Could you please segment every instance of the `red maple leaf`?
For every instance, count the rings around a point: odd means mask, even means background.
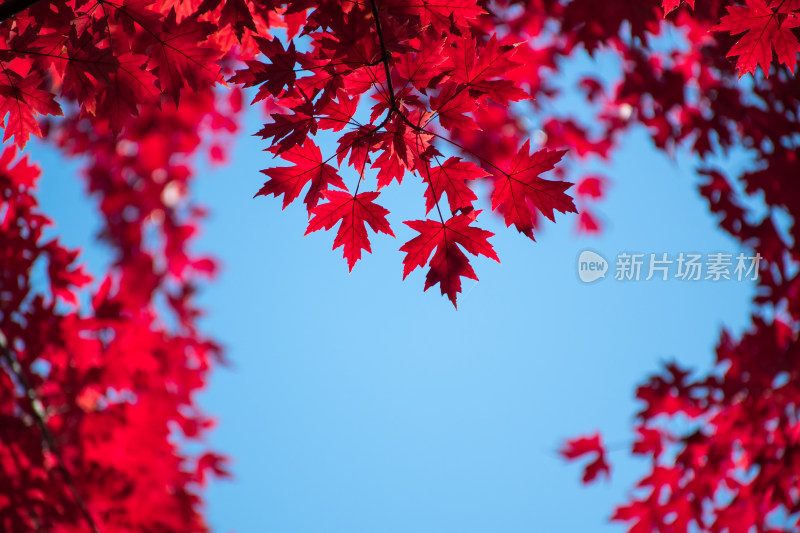
[[[431,108],[436,111],[440,124],[446,129],[451,130],[456,127],[463,130],[474,129],[479,129],[475,121],[470,115],[477,106],[475,99],[471,97],[468,91],[462,90],[464,86],[460,86],[454,82],[447,82],[436,97],[431,98]]]
[[[10,69],[5,69],[0,76],[0,119],[5,122],[4,126],[5,130],[3,140],[7,140],[13,136],[16,144],[21,148],[25,145],[29,138],[30,134],[41,135],[36,115],[62,115],[61,108],[54,98],[52,93],[42,88],[44,81],[42,76],[37,72],[31,72],[25,78]],[[4,121],[7,115],[9,120]]]
[[[318,127],[311,104],[304,104],[294,108],[292,115],[276,113],[269,115],[274,122],[264,124],[263,128],[256,133],[266,140],[272,137],[273,146],[271,148],[278,155],[298,145],[303,145],[309,133],[316,134]]]
[[[127,35],[132,38],[136,37],[140,28],[146,28],[145,32],[150,32],[157,33],[162,29],[163,23],[163,15],[157,11],[156,0],[124,0],[116,5],[112,16],[121,26]]]
[[[713,30],[718,31],[726,31],[733,35],[744,34],[728,52],[727,57],[739,56],[737,62],[740,77],[747,73],[754,74],[757,67],[761,66],[763,72],[768,78],[773,48],[779,63],[785,64],[793,74],[797,60],[796,56],[800,49],[800,42],[791,30],[800,26],[800,17],[793,13],[780,12],[772,7],[764,0],[746,0],[746,7],[734,6],[727,6],[728,13]]]
[[[127,119],[131,116],[138,116],[138,104],[158,102],[159,92],[155,85],[156,77],[148,71],[141,68],[149,61],[146,56],[136,54],[126,53],[117,56],[118,65],[110,77],[110,81],[103,91],[97,104],[96,115],[101,120],[107,120],[112,131],[116,133],[120,132]]]
[[[394,236],[386,217],[390,212],[373,201],[379,196],[379,192],[365,192],[354,196],[347,192],[328,190],[323,195],[328,202],[315,207],[312,211],[314,216],[309,222],[305,235],[323,228],[328,230],[341,221],[332,249],[343,246],[343,256],[347,261],[350,272],[361,257],[361,249],[371,253],[371,248],[366,228],[367,223],[373,231]]]
[[[518,231],[533,239],[534,215],[533,207],[554,222],[554,210],[564,213],[576,211],[572,198],[564,192],[573,184],[568,182],[546,180],[539,177],[541,173],[551,170],[567,151],[564,150],[554,151],[543,149],[529,155],[530,142],[527,140],[511,161],[508,172],[504,172],[497,177],[492,196],[492,210],[502,208],[506,225],[514,224]]]
[[[233,27],[237,39],[241,42],[245,28],[255,33],[257,29],[254,22],[253,17],[245,0],[226,0],[219,17],[219,28],[229,26]]]
[[[330,129],[335,132],[341,131],[345,127],[349,125],[353,125],[353,118],[358,107],[359,99],[358,94],[351,98],[343,91],[339,91],[336,100],[329,100],[325,106],[317,113],[323,116],[318,121],[319,128]]]
[[[466,182],[490,175],[473,163],[464,161],[457,157],[451,157],[442,164],[432,168],[425,172],[426,183],[427,187],[425,191],[426,205],[426,215],[442,197],[442,193],[446,193],[451,213],[455,213],[459,209],[471,208],[473,203],[478,198]]]
[[[582,478],[584,483],[589,483],[596,479],[598,475],[602,473],[608,478],[610,475],[610,467],[605,459],[605,451],[599,434],[596,433],[590,437],[581,437],[567,441],[559,453],[567,459],[572,460],[586,455],[595,454],[594,460],[587,464]]]
[[[470,225],[481,211],[476,211],[466,215],[455,215],[445,222],[430,220],[405,221],[404,223],[421,234],[404,244],[400,250],[406,253],[403,263],[404,267],[403,280],[416,268],[425,266],[433,251],[433,256],[430,260],[430,268],[426,277],[425,290],[439,283],[442,295],[446,294],[456,308],[457,293],[461,292],[461,277],[466,277],[477,281],[478,279],[468,260],[459,245],[473,255],[483,255],[500,262],[493,248],[487,239],[495,234]]]
[[[406,54],[402,55],[396,65],[399,75],[406,80],[406,84],[412,85],[418,89],[424,91],[431,81],[440,74],[440,66],[447,58],[442,54],[444,43],[440,40],[430,42],[426,39],[424,45],[418,53]]]
[[[256,36],[255,40],[261,52],[270,60],[270,64],[266,64],[259,61],[251,60],[247,61],[248,68],[236,71],[235,75],[227,81],[234,83],[242,83],[244,87],[260,85],[258,92],[254,98],[253,103],[262,100],[270,94],[277,97],[282,93],[284,86],[290,88],[294,85],[296,78],[295,66],[297,55],[293,40],[289,45],[288,49],[284,49],[283,43],[277,38],[270,40]]]
[[[50,280],[50,287],[54,298],[58,298],[71,305],[78,305],[76,290],[86,285],[92,281],[91,277],[85,273],[82,265],[74,266],[80,250],[68,250],[59,245],[58,238],[43,245],[49,256],[48,273]]]
[[[402,179],[406,170],[405,165],[398,155],[392,151],[388,150],[383,150],[371,167],[380,169],[377,175],[377,188],[379,189],[390,184],[393,180],[397,180],[398,184],[402,184]]]
[[[375,134],[375,127],[370,125],[362,126],[345,134],[339,138],[339,148],[337,151],[337,161],[340,165],[349,154],[348,164],[354,167],[359,174],[363,174],[366,164],[370,162],[369,153],[373,151],[380,137]]]
[[[157,72],[162,91],[171,97],[175,103],[179,103],[181,90],[185,87],[196,91],[201,87],[223,81],[220,68],[215,61],[222,55],[205,41],[217,29],[213,23],[198,20],[196,15],[183,19],[179,24],[174,8],[165,19],[162,34],[150,33],[156,42],[151,46],[151,62]]]
[[[311,139],[307,139],[304,144],[296,146],[281,154],[281,158],[296,164],[291,167],[275,167],[260,171],[271,178],[263,186],[255,196],[272,194],[276,197],[282,194],[284,209],[299,196],[306,184],[312,183],[304,199],[306,205],[309,212],[316,206],[330,185],[346,191],[346,186],[334,167],[325,163],[322,158],[321,151]]]
[[[494,34],[482,49],[478,49],[475,39],[457,39],[449,51],[449,65],[453,70],[453,78],[466,86],[473,97],[477,98],[485,95],[495,101],[504,105],[508,105],[509,101],[517,101],[529,98],[528,94],[518,87],[510,77],[515,69],[522,65],[514,59],[517,51],[516,45],[499,45]]]

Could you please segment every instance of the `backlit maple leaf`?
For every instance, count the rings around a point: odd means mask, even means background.
[[[514,59],[518,48],[514,45],[500,45],[494,34],[482,49],[478,50],[475,39],[458,39],[449,50],[450,58],[449,66],[453,69],[453,78],[468,87],[469,93],[475,98],[485,95],[495,101],[504,105],[508,105],[509,101],[517,101],[529,98],[528,94],[518,87],[509,77],[513,70],[522,65]]]
[[[439,119],[440,124],[446,129],[451,130],[456,127],[463,130],[474,129],[479,129],[475,121],[469,114],[473,112],[477,106],[476,102],[467,91],[461,90],[456,82],[447,82],[437,96],[431,99],[431,108],[435,110]]]
[[[159,92],[156,88],[156,78],[151,72],[140,68],[149,60],[146,56],[135,54],[127,53],[117,56],[118,66],[110,76],[110,82],[103,90],[97,104],[96,115],[103,120],[107,120],[113,132],[120,132],[127,117],[138,115],[138,104],[158,101]]]
[[[189,17],[178,23],[176,13],[173,9],[165,19],[162,34],[152,34],[156,41],[151,48],[151,61],[157,72],[162,91],[169,95],[175,103],[179,103],[181,90],[185,87],[191,90],[197,90],[201,87],[223,81],[220,68],[215,61],[222,55],[205,41],[216,30],[216,26],[210,22],[200,21],[196,15]]]
[[[392,150],[384,150],[373,164],[371,168],[378,168],[377,181],[377,188],[379,189],[390,184],[393,180],[397,180],[398,184],[402,183],[402,179],[405,172],[406,168],[402,160]]]
[[[327,103],[318,113],[322,116],[318,122],[319,127],[325,129],[330,129],[335,132],[341,131],[346,126],[353,124],[352,118],[355,114],[359,103],[359,95],[349,98],[344,91],[339,91],[336,101],[330,99]]]
[[[296,164],[291,167],[276,167],[260,171],[271,178],[267,181],[255,196],[272,194],[276,197],[283,194],[283,205],[284,209],[297,198],[305,186],[310,182],[311,186],[304,199],[309,212],[316,206],[326,190],[331,186],[346,190],[344,183],[334,167],[325,163],[322,158],[321,151],[310,138],[302,145],[296,146],[280,155],[282,158]]]
[[[248,60],[246,69],[237,70],[235,75],[227,81],[234,83],[242,83],[244,87],[260,85],[259,90],[254,98],[253,103],[262,100],[270,94],[278,97],[283,90],[284,86],[290,88],[294,85],[296,78],[295,66],[297,55],[293,40],[285,50],[283,43],[277,37],[270,40],[257,36],[255,40],[261,52],[270,59],[270,65],[254,60]]]
[[[275,153],[279,155],[295,146],[303,145],[309,133],[316,134],[318,127],[317,122],[313,115],[314,111],[310,104],[304,104],[294,108],[295,113],[289,114],[274,113],[269,116],[274,122],[264,124],[263,128],[256,133],[267,141],[271,136]]]
[[[366,192],[354,196],[347,192],[331,190],[323,192],[324,198],[329,201],[316,207],[312,210],[314,216],[310,221],[305,235],[323,228],[328,230],[341,221],[332,249],[343,246],[343,256],[347,261],[350,272],[361,257],[361,249],[371,253],[371,248],[366,228],[367,223],[373,231],[394,236],[386,217],[390,212],[373,201],[379,196],[379,192]]]
[[[54,98],[52,93],[43,89],[43,78],[35,72],[23,77],[11,70],[5,69],[0,79],[0,120],[4,120],[8,116],[4,126],[5,130],[3,140],[7,140],[13,136],[16,144],[20,147],[24,147],[31,134],[41,136],[36,115],[62,115],[61,108]]]
[[[608,478],[610,475],[610,467],[605,459],[605,451],[599,434],[597,433],[589,437],[581,437],[567,441],[564,446],[559,452],[561,455],[570,460],[593,454],[595,455],[594,459],[586,465],[583,477],[583,483],[589,483],[596,479],[598,475],[602,473]]]
[[[474,180],[488,175],[485,171],[473,163],[464,161],[457,157],[451,157],[442,164],[432,168],[424,174],[427,187],[425,191],[426,205],[426,213],[430,211],[441,197],[443,193],[446,193],[451,212],[455,213],[458,209],[471,208],[473,202],[478,198],[469,187],[466,180]]]
[[[529,155],[531,143],[527,140],[511,161],[509,170],[499,175],[492,195],[492,210],[501,208],[507,226],[514,224],[518,231],[533,239],[534,215],[533,207],[554,222],[554,210],[564,213],[576,211],[572,198],[564,192],[573,184],[568,182],[547,180],[540,178],[540,174],[554,168],[555,164],[560,161],[566,151],[562,150],[554,151],[543,149]]]
[[[768,78],[772,57],[772,50],[774,49],[779,63],[785,64],[793,74],[797,62],[796,55],[800,50],[800,42],[791,30],[800,26],[800,17],[793,13],[784,13],[774,9],[764,0],[746,0],[746,7],[738,6],[727,6],[728,13],[713,30],[726,31],[733,35],[744,34],[728,52],[727,57],[739,56],[737,62],[740,77],[747,73],[755,74],[757,66],[761,66],[763,72]]]
[[[428,219],[403,222],[420,234],[403,245],[400,250],[406,253],[403,263],[404,267],[403,275],[404,280],[415,268],[425,266],[433,251],[433,256],[429,262],[430,267],[426,277],[425,290],[439,283],[442,295],[446,294],[456,308],[456,297],[461,290],[461,277],[466,277],[477,281],[478,279],[466,256],[459,247],[474,255],[483,255],[500,262],[492,246],[487,240],[493,233],[470,225],[480,211],[476,211],[467,215],[455,215],[444,223]]]
[[[406,83],[424,91],[433,78],[440,74],[439,66],[445,61],[445,56],[442,55],[443,44],[441,40],[437,42],[427,43],[418,53],[402,55],[397,63],[396,67],[401,77],[406,79]]]
[[[224,5],[219,18],[219,24],[220,28],[227,26],[233,27],[235,34],[241,43],[245,28],[255,33],[257,29],[254,23],[252,15],[245,0],[227,0]]]
[[[352,166],[361,174],[363,174],[366,164],[370,162],[369,153],[374,150],[379,137],[375,135],[375,127],[370,124],[348,132],[341,136],[339,140],[339,148],[337,151],[337,162],[341,165],[345,158],[350,154],[348,164]]]

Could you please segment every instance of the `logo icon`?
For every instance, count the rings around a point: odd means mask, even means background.
[[[605,277],[608,270],[608,262],[602,256],[595,252],[588,250],[584,250],[580,255],[578,261],[578,274],[581,281],[585,283],[590,283]]]

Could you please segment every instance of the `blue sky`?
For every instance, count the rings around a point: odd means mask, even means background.
[[[280,210],[280,199],[251,198],[265,178],[258,170],[271,165],[263,142],[248,135],[258,129],[260,117],[252,112],[227,167],[202,167],[195,193],[212,211],[197,247],[221,258],[221,277],[202,291],[201,302],[208,312],[202,326],[224,345],[232,367],[217,369],[201,404],[220,421],[209,443],[233,459],[234,481],[214,483],[207,494],[209,519],[215,531],[302,533],[590,532],[621,531],[606,521],[646,465],[629,458],[635,387],[662,362],[673,359],[697,369],[708,369],[721,326],[738,333],[747,324],[753,285],[747,282],[615,281],[610,277],[587,286],[577,279],[577,256],[588,247],[612,261],[617,253],[739,252],[738,244],[721,232],[696,191],[697,180],[688,161],[672,160],[654,150],[641,131],[634,131],[606,167],[590,161],[584,170],[602,170],[614,180],[602,205],[606,228],[599,238],[577,236],[574,216],[561,216],[538,232],[535,244],[484,211],[480,225],[497,234],[492,240],[503,264],[481,258],[472,261],[481,282],[466,281],[457,312],[435,287],[423,294],[424,272],[420,269],[403,281],[400,246],[414,235],[400,220],[423,218],[422,184],[410,179],[380,195],[397,237],[373,237],[373,249],[349,275],[340,250],[331,251],[334,232],[318,232],[303,238],[307,217],[300,206]],[[38,145],[30,151],[43,168],[42,205],[57,221],[56,231],[69,246],[84,246],[93,273],[102,271],[105,255],[91,240],[99,225],[76,177],[77,165]],[[580,485],[581,468],[564,462],[555,454],[563,439],[601,430],[611,448],[612,478],[587,488]],[[324,155],[333,152],[321,142]]]

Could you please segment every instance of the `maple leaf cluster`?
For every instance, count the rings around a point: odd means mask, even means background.
[[[737,64],[740,74],[754,73],[759,65],[768,77],[774,52],[779,63],[785,65],[793,74],[797,60],[797,55],[800,50],[800,40],[792,28],[800,28],[800,3],[795,0],[783,0],[767,2],[766,0],[748,0],[744,6],[727,6],[728,13],[713,30],[727,32],[733,35],[742,34],[728,53],[728,57],[738,57]]]
[[[403,245],[403,276],[427,267],[425,290],[436,285],[455,304],[463,278],[477,279],[469,255],[499,260],[486,231],[476,224],[493,213],[529,238],[558,213],[576,213],[579,231],[596,234],[603,226],[594,204],[604,196],[610,178],[583,168],[588,159],[609,160],[631,128],[641,125],[664,152],[692,151],[703,179],[699,189],[724,230],[766,259],[751,331],[738,340],[722,334],[714,371],[696,378],[674,363],[641,385],[636,394],[645,406],[637,417],[632,453],[649,458],[652,468],[613,517],[633,531],[776,531],[774,512],[797,517],[798,391],[800,311],[800,229],[775,221],[800,214],[798,142],[800,85],[796,78],[800,8],[798,0],[700,0],[443,1],[77,0],[56,3],[15,0],[0,4],[0,115],[6,144],[0,156],[0,417],[0,528],[9,531],[204,531],[201,491],[208,475],[226,476],[225,458],[212,451],[187,453],[185,440],[201,440],[212,423],[194,401],[221,349],[197,328],[196,287],[216,271],[213,259],[190,250],[205,211],[190,200],[196,158],[224,161],[230,136],[237,132],[244,87],[269,117],[258,135],[268,142],[267,151],[282,161],[262,171],[268,179],[256,195],[281,197],[283,208],[301,199],[309,218],[306,233],[337,228],[333,240],[351,270],[375,237],[415,232]],[[38,170],[15,152],[37,135],[84,162],[83,180],[101,215],[101,235],[114,255],[108,270],[94,282],[75,251],[44,235],[49,220],[36,203]],[[424,215],[397,225],[381,199],[382,190],[412,181],[423,183]],[[583,54],[610,53],[621,60],[618,74],[558,81],[562,64]],[[561,453],[569,459],[590,458],[584,482],[611,474],[600,434],[569,440]],[[744,147],[755,166],[737,176],[713,165],[721,155]],[[571,90],[584,95],[592,110],[583,114],[552,111],[560,96]],[[682,435],[669,430],[669,421],[683,416],[697,423]],[[689,46],[664,46],[659,41],[673,28]],[[473,186],[481,180],[489,186],[488,208],[481,205]],[[33,281],[39,264],[46,265],[46,283]],[[736,82],[745,73],[754,74],[750,84]],[[317,143],[321,131],[337,140]]]
[[[198,440],[213,423],[196,406],[192,395],[205,385],[205,377],[220,348],[194,331],[190,294],[174,293],[161,282],[152,255],[142,252],[130,259],[120,258],[119,264],[89,294],[90,299],[82,313],[75,309],[80,291],[88,287],[92,279],[76,261],[78,253],[43,235],[51,222],[40,210],[35,197],[39,171],[9,145],[0,156],[0,192],[3,198],[0,250],[0,353],[0,413],[2,432],[0,451],[0,522],[4,531],[145,531],[150,530],[197,531],[205,527],[198,494],[209,473],[226,476],[225,459],[212,451],[189,455],[176,446],[174,436]],[[181,328],[166,328],[152,303],[156,295],[171,296],[177,314],[185,318]],[[29,275],[37,263],[46,265],[47,287],[41,287]],[[190,290],[186,283],[177,290]]]
[[[749,331],[737,338],[722,331],[711,370],[694,373],[674,361],[639,385],[635,393],[642,406],[634,423],[630,453],[647,461],[649,468],[636,484],[627,501],[616,507],[611,519],[632,532],[749,531],[798,531],[798,424],[800,315],[800,230],[796,221],[800,211],[800,157],[800,83],[795,76],[798,4],[794,2],[748,2],[743,6],[723,2],[663,3],[667,16],[658,20],[652,14],[621,12],[631,31],[627,36],[600,26],[577,27],[564,38],[563,26],[554,32],[565,40],[563,51],[575,46],[616,49],[624,60],[621,77],[610,87],[601,79],[587,77],[579,82],[588,99],[601,105],[595,119],[603,125],[597,139],[611,139],[611,149],[619,142],[617,136],[637,123],[646,126],[655,145],[670,154],[688,149],[698,158],[699,190],[724,231],[763,258]],[[560,452],[568,460],[587,460],[582,479],[586,484],[611,475],[610,460],[599,433],[568,440]],[[663,50],[649,43],[670,26],[684,33],[689,46]],[[735,149],[745,150],[753,162],[743,170],[731,170],[714,159]],[[743,73],[753,73],[752,87],[738,82]],[[518,14],[520,22],[530,20],[529,14]],[[755,75],[759,64],[765,75]],[[745,33],[736,43],[731,37]]]
[[[241,92],[234,90],[224,97],[213,90],[223,68],[213,62],[220,48],[207,44],[209,25],[150,2],[37,4],[2,24],[3,97],[6,145],[0,158],[0,414],[0,529],[4,531],[205,531],[201,494],[210,476],[227,477],[227,459],[201,444],[213,421],[197,405],[195,395],[206,386],[208,372],[221,358],[221,348],[196,327],[202,312],[194,302],[198,284],[215,273],[215,260],[190,250],[205,211],[189,200],[194,158],[205,151],[212,160],[222,160],[229,137],[239,129],[235,116],[241,109]],[[109,269],[94,279],[79,261],[79,253],[47,235],[53,225],[37,204],[39,169],[15,153],[15,146],[24,146],[30,134],[41,134],[68,155],[85,159],[83,177],[87,193],[95,198],[101,221],[101,237],[111,252]],[[206,68],[198,74],[188,58],[203,59]],[[36,115],[60,115],[65,117],[53,122]]]
[[[408,6],[401,2],[343,3],[323,3],[308,15],[301,27],[307,52],[299,52],[293,40],[287,47],[279,40],[256,39],[267,62],[252,61],[229,80],[258,88],[254,101],[266,100],[275,111],[258,135],[272,142],[268,150],[293,165],[274,167],[261,171],[270,178],[256,195],[281,197],[284,209],[306,191],[303,201],[310,217],[307,233],[338,226],[333,248],[341,247],[350,270],[371,246],[367,229],[395,237],[387,217],[389,211],[378,202],[381,189],[415,175],[425,184],[425,214],[435,209],[435,218],[404,222],[419,234],[401,246],[405,277],[416,268],[428,266],[425,290],[437,284],[455,305],[462,278],[478,279],[464,252],[499,260],[488,239],[492,234],[474,225],[481,210],[476,210],[477,197],[470,185],[482,178],[492,182],[491,207],[504,214],[505,222],[531,238],[537,211],[554,221],[554,212],[575,212],[575,205],[566,192],[571,183],[539,176],[553,168],[566,152],[543,149],[533,151],[527,142],[515,151],[513,159],[503,166],[463,148],[469,159],[442,154],[441,146],[460,148],[450,137],[456,131],[481,130],[475,113],[492,105],[505,107],[531,97],[520,87],[527,77],[517,56],[521,43],[487,34],[483,39],[470,35],[475,22],[486,11],[472,3]],[[325,156],[312,138],[322,129],[342,133],[336,150]],[[348,187],[340,172],[345,163],[356,171],[355,183]],[[369,112],[369,121],[358,121]],[[368,186],[376,190],[358,193]]]

